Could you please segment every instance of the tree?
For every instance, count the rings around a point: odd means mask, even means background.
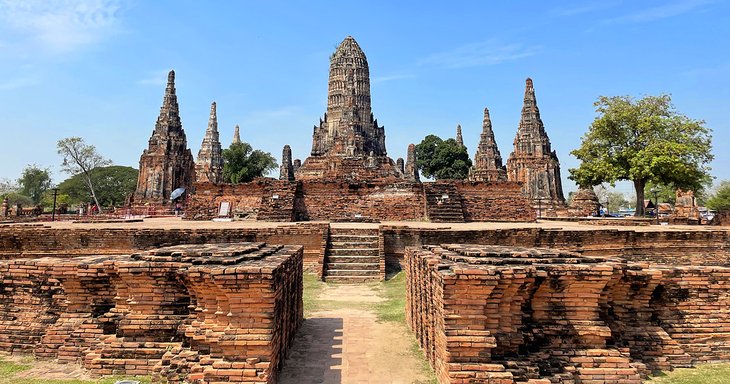
[[[613,184],[619,180],[627,180],[633,183],[636,194],[636,216],[643,216],[645,187],[649,181],[669,185],[686,190],[698,190],[709,175],[708,163],[713,159],[711,152],[711,130],[704,126],[704,121],[692,119],[677,112],[672,103],[669,95],[645,96],[638,100],[630,96],[600,97],[594,104],[599,115],[593,122],[587,133],[583,136],[581,146],[570,153],[582,161],[579,167],[571,169],[569,178],[582,186],[591,186],[606,182]]]
[[[131,167],[121,166],[108,166],[106,167],[99,167],[92,169],[90,173],[98,201],[104,206],[122,205],[130,194],[134,192],[139,172],[135,169]],[[59,191],[59,196],[68,195],[70,205],[88,201],[90,194],[83,174],[77,174],[65,180],[58,185]]]
[[[17,181],[20,188],[18,192],[23,195],[31,198],[33,204],[40,204],[44,193],[46,190],[50,189],[52,184],[48,168],[42,169],[34,165],[28,165],[22,172],[21,176]]]
[[[91,195],[97,207],[101,208],[94,189],[91,173],[93,169],[111,164],[111,161],[104,158],[98,153],[93,145],[87,145],[82,138],[76,137],[70,137],[58,141],[57,145],[58,153],[63,157],[62,168],[63,171],[72,175],[81,174],[86,185],[89,189]]]
[[[261,177],[278,167],[276,160],[271,154],[260,150],[255,150],[246,142],[232,143],[230,147],[222,151],[222,156],[224,160],[223,175],[224,182],[231,183],[243,183],[252,181],[254,178]]]
[[[708,198],[706,202],[706,206],[711,209],[720,211],[721,210],[730,210],[730,181],[727,180],[720,182],[720,183],[713,194]]]
[[[448,179],[467,179],[472,163],[465,147],[459,144],[452,138],[444,140],[435,135],[428,135],[416,147],[417,164],[422,173],[426,177],[433,178],[437,180]]]

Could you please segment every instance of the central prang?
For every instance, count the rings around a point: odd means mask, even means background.
[[[296,179],[347,178],[352,179],[403,178],[402,172],[398,171],[393,160],[387,157],[384,129],[374,117],[371,108],[369,68],[366,56],[354,38],[347,36],[330,58],[327,111],[318,126],[314,126],[313,139],[311,155],[296,172]]]

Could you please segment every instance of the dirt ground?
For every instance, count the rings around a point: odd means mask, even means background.
[[[428,374],[423,368],[423,361],[420,357],[420,352],[414,353],[412,347],[414,340],[403,324],[394,322],[379,322],[372,305],[384,300],[378,296],[375,285],[328,285],[317,295],[322,305],[307,315],[303,325],[296,337],[279,377],[279,383],[284,384],[319,383],[341,383],[345,384],[364,383],[426,383],[430,381]]]

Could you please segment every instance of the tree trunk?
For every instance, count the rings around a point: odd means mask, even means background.
[[[645,213],[644,206],[644,192],[646,181],[642,179],[640,180],[635,180],[633,181],[636,194],[636,202],[635,217],[643,217]]]
[[[86,181],[91,193],[93,199],[95,203],[97,208],[97,212],[101,213],[101,206],[100,206],[94,191],[91,179],[91,177],[89,174],[85,174]]]

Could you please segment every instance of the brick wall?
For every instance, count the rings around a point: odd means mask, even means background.
[[[596,229],[588,231],[531,228],[475,230],[430,229],[390,226],[382,225],[381,234],[384,238],[384,251],[387,264],[392,266],[402,262],[405,247],[454,243],[558,248],[566,250],[579,252],[584,255],[619,256],[632,261],[647,261],[661,264],[730,266],[730,233],[721,230],[713,231],[639,231],[627,229]]]
[[[555,383],[591,382],[614,383],[638,383],[651,370],[690,366],[698,362],[730,360],[730,336],[726,331],[730,322],[730,267],[690,266],[676,267],[630,262],[610,257],[584,257],[576,253],[532,248],[457,244],[439,246],[412,247],[406,250],[407,301],[406,316],[441,383],[462,383],[473,382],[506,383],[545,380]]]
[[[147,228],[135,229],[108,228],[88,229],[83,228],[57,229],[43,226],[21,227],[6,226],[0,228],[0,259],[46,255],[62,258],[80,255],[121,254],[171,245],[259,241],[280,244],[300,245],[304,247],[304,262],[307,268],[321,274],[329,230],[329,225],[325,223],[298,223],[269,228],[194,229],[151,229]]]
[[[520,184],[516,182],[481,182],[453,181],[463,201],[464,217],[467,222],[480,221],[516,221],[521,222],[534,221],[536,217],[535,210],[530,206],[530,202],[522,193]]]
[[[4,308],[0,321],[0,350],[34,352],[39,356],[67,361],[79,361],[96,374],[156,375],[173,384],[198,380],[205,383],[218,382],[274,383],[282,361],[303,319],[302,292],[302,248],[297,246],[273,246],[262,243],[174,246],[129,256],[84,256],[61,260],[49,258],[7,260],[0,262],[0,303]]]

